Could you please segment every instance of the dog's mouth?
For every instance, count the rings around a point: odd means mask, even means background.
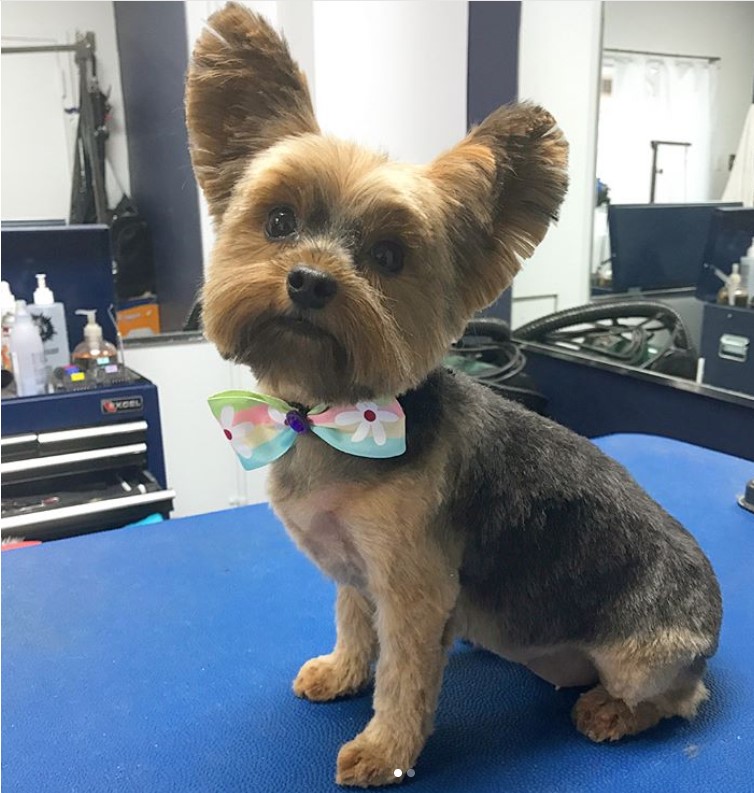
[[[303,315],[282,314],[263,317],[249,323],[240,335],[237,347],[231,357],[237,362],[253,367],[261,363],[269,365],[291,361],[301,354],[315,354],[317,347],[329,351],[331,359],[342,364],[345,358],[345,351],[340,341],[330,332]]]
[[[329,332],[325,330],[304,316],[283,315],[269,318],[257,326],[256,333],[263,333],[267,330],[289,330],[307,337],[307,338],[324,339],[329,339],[335,341],[335,337]]]

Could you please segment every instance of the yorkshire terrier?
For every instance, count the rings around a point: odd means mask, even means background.
[[[319,132],[306,82],[285,43],[263,18],[233,2],[211,16],[195,47],[188,75],[186,105],[193,165],[218,231],[203,293],[205,334],[225,357],[249,366],[263,391],[299,406],[340,405],[396,396],[405,414],[407,447],[401,456],[376,460],[343,454],[308,432],[271,467],[270,503],[298,546],[337,583],[337,640],[333,651],[304,663],[293,683],[294,693],[316,702],[358,693],[374,677],[374,715],[364,730],[339,750],[336,779],[342,785],[369,786],[398,782],[394,769],[411,769],[430,734],[448,648],[458,637],[522,664],[555,686],[592,686],[573,706],[574,726],[593,741],[611,741],[646,730],[668,716],[692,717],[709,694],[702,680],[707,660],[717,649],[722,599],[712,567],[692,536],[640,488],[627,471],[586,440],[440,365],[444,354],[476,312],[496,299],[543,238],[567,191],[567,144],[550,113],[528,102],[500,108],[429,165],[406,165]]]

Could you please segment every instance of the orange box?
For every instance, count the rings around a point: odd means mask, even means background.
[[[154,335],[160,333],[160,326],[159,305],[155,303],[146,303],[118,310],[116,315],[119,332],[123,338]]]

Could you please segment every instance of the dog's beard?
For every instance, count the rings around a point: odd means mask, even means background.
[[[291,304],[284,287],[288,267],[283,263],[272,262],[267,267],[248,270],[242,279],[212,277],[205,287],[205,332],[227,357],[250,367],[256,378],[275,395],[308,404],[323,402],[333,404],[386,395],[397,395],[414,385],[411,348],[388,309],[383,296],[349,268],[344,267],[336,271],[340,289],[334,301],[322,311],[301,311]]]
[[[300,402],[322,401],[329,402],[337,401],[343,394],[352,390],[353,376],[349,366],[348,355],[342,343],[332,334],[305,318],[288,315],[269,315],[245,324],[232,357],[237,362],[250,367],[255,376],[273,391],[288,399]]]
[[[311,405],[318,403],[337,404],[399,393],[404,389],[401,346],[395,338],[394,328],[382,326],[370,333],[362,323],[358,329],[347,325],[337,333],[306,317],[293,314],[268,314],[245,323],[231,357],[239,363],[249,366],[258,380],[274,393],[289,400]]]

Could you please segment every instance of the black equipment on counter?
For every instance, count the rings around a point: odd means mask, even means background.
[[[463,336],[453,344],[444,360],[447,366],[464,372],[503,397],[516,401],[539,413],[544,414],[548,400],[537,388],[532,378],[523,371],[527,361],[519,346],[511,338],[509,324],[497,318],[487,317],[473,320],[469,323]]]
[[[697,356],[682,319],[678,313],[663,303],[641,300],[622,300],[610,302],[590,304],[554,313],[524,325],[515,331],[514,338],[521,341],[530,341],[563,349],[580,352],[617,363],[690,379],[696,376]]]

